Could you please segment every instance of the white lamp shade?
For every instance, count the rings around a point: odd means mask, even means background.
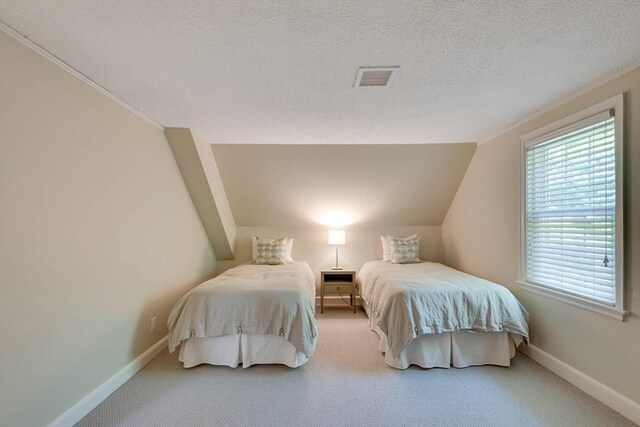
[[[346,242],[345,235],[345,231],[343,230],[329,230],[328,237],[328,244],[335,245],[344,245]]]

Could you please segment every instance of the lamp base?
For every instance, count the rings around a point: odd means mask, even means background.
[[[330,268],[332,269],[330,270],[343,270],[343,267],[335,266]]]

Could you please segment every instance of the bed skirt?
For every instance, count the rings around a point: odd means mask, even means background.
[[[480,365],[510,366],[510,361],[515,355],[516,347],[523,341],[521,336],[506,332],[458,331],[447,333],[421,335],[413,339],[403,351],[395,355],[388,351],[387,337],[376,325],[376,321],[363,299],[363,306],[369,317],[370,328],[378,334],[380,338],[379,348],[385,355],[385,364],[398,369],[406,369],[411,365],[415,365],[425,368],[448,368],[452,366],[458,368]]]
[[[182,343],[179,355],[179,360],[186,369],[202,364],[221,365],[235,368],[241,365],[245,368],[257,364],[282,364],[294,368],[298,367],[308,362],[309,358],[298,350],[289,342],[281,336],[253,334],[235,334],[217,337],[199,338],[192,337]]]

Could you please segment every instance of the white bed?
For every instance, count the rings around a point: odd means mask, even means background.
[[[248,367],[257,364],[282,364],[294,368],[306,363],[314,352],[317,330],[314,316],[315,304],[315,278],[307,262],[294,261],[283,265],[257,265],[249,263],[236,267],[196,287],[176,304],[169,318],[169,348],[171,352],[181,343],[179,358],[186,369],[200,364]]]
[[[380,348],[388,365],[400,369],[415,365],[425,368],[447,368],[451,366],[459,368],[476,365],[488,365],[509,366],[518,345],[528,338],[527,320],[528,314],[506,288],[437,263],[394,264],[380,261],[369,261],[363,266],[358,275],[362,304],[369,317],[369,327],[380,336]]]

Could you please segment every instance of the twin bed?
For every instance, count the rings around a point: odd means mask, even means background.
[[[254,364],[282,364],[295,368],[307,362],[313,353],[317,337],[317,327],[315,319],[315,278],[308,264],[301,261],[292,261],[285,265],[259,265],[247,263],[234,268],[198,286],[181,298],[173,309],[168,320],[169,332],[168,339],[169,351],[172,352],[182,343],[179,358],[186,368],[202,364],[250,367]]]
[[[486,364],[508,366],[517,346],[528,339],[528,314],[512,294],[504,287],[437,263],[425,262],[401,264],[379,261],[369,261],[362,266],[357,278],[362,305],[368,316],[370,328],[378,334],[385,362],[394,368],[405,369],[413,364],[425,368],[463,367]],[[313,354],[318,334],[315,318],[315,277],[308,264],[301,260],[277,265],[258,265],[252,262],[238,266],[198,286],[178,301],[168,318],[170,352],[181,346],[179,358],[185,368],[205,364],[248,367],[255,364],[283,364],[293,368],[304,365]]]
[[[517,346],[524,340],[528,339],[528,314],[514,296],[504,287],[480,278],[461,272],[438,263],[427,262],[396,264],[380,261],[369,261],[363,265],[358,275],[362,304],[369,317],[369,327],[380,336],[380,349],[385,355],[385,362],[392,367],[404,369],[414,364],[424,368],[438,367],[442,368],[489,364],[493,365],[508,366]]]

